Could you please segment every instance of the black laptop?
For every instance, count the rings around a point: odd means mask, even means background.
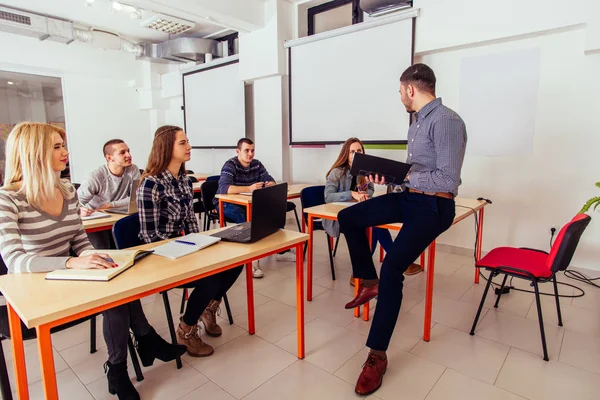
[[[385,177],[386,184],[394,184],[398,185],[402,183],[410,170],[412,164],[407,164],[402,162],[360,153],[355,153],[350,173],[354,176],[360,175],[365,176],[373,175],[374,178],[376,174],[380,177]]]
[[[252,191],[252,203],[248,206],[252,206],[252,222],[247,222],[233,226],[213,234],[211,236],[218,237],[225,241],[244,243],[250,243],[255,242],[278,231],[285,226],[287,207],[287,182],[274,185]]]

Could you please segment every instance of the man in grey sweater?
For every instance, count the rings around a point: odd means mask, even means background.
[[[120,139],[114,139],[109,141],[104,145],[103,150],[107,163],[92,172],[87,180],[83,181],[77,192],[81,206],[81,216],[87,216],[96,211],[112,209],[127,210],[134,180],[139,180],[141,176],[139,169],[132,161],[130,150],[126,143]],[[110,248],[110,238],[106,231],[88,234],[91,243],[97,248]]]

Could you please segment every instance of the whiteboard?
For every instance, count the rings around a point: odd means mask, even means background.
[[[399,91],[399,79],[403,71],[411,65],[413,53],[413,19],[406,19],[290,47],[290,88],[291,144],[312,143],[329,143],[342,142],[353,135],[364,141],[397,142],[406,140],[409,123],[409,116],[401,102]]]
[[[227,63],[183,74],[184,104],[184,118],[185,130],[192,146],[198,148],[212,148],[235,147],[239,139],[246,136],[244,83],[239,77],[239,61]]]

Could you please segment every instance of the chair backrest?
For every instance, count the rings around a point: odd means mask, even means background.
[[[304,209],[320,205],[325,204],[325,198],[324,193],[325,185],[319,185],[317,186],[313,186],[307,187],[301,190],[300,195],[301,204],[303,212],[302,211],[303,218],[306,222],[308,216],[304,213]]]
[[[144,173],[144,169],[139,169],[140,174],[142,175]]]
[[[566,270],[570,263],[574,254],[582,234],[591,220],[590,216],[586,214],[577,214],[574,218],[561,229],[550,251],[547,262],[547,267],[555,273],[559,271]]]
[[[187,175],[194,174],[194,171],[190,170],[186,170],[186,173]]]
[[[192,183],[197,183],[198,181],[198,179],[196,177],[192,176],[188,176],[188,177]]]
[[[212,176],[208,176],[206,179],[206,181],[218,181],[220,179],[220,175],[214,175]]]
[[[127,216],[119,220],[113,225],[112,232],[114,241],[117,249],[123,249],[136,246],[143,244],[139,237],[140,229],[139,215],[136,213]]]
[[[77,190],[80,186],[82,184],[78,183],[73,183],[74,188]]]
[[[201,190],[202,202],[204,206],[206,211],[209,212],[216,208],[213,203],[213,199],[214,199],[218,189],[218,180],[205,180],[201,186]]]

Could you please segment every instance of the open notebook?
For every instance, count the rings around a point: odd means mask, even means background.
[[[110,217],[110,215],[106,213],[95,211],[93,213],[87,216],[82,216],[81,218],[83,221]]]
[[[56,270],[46,274],[45,280],[74,280],[97,281],[108,281],[125,271],[135,264],[136,261],[152,253],[152,250],[147,251],[143,250],[87,250],[81,253],[81,256],[86,256],[98,253],[108,254],[118,265],[118,267],[107,269],[72,269]]]
[[[176,259],[188,255],[219,242],[220,238],[215,237],[198,233],[193,233],[177,238],[155,248],[154,249],[154,254],[172,259]]]

